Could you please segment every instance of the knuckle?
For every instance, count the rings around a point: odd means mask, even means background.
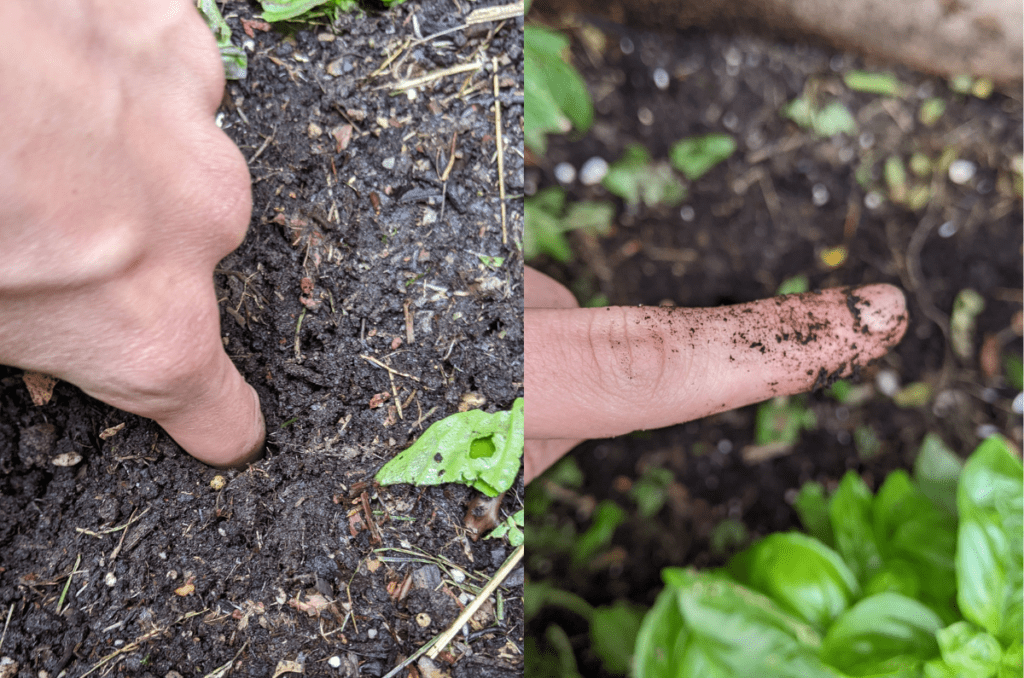
[[[664,337],[658,328],[652,323],[645,323],[643,318],[629,309],[616,308],[607,312],[613,315],[599,327],[592,323],[590,328],[588,345],[598,382],[596,386],[611,399],[634,405],[638,399],[650,397],[664,387],[667,358]]]

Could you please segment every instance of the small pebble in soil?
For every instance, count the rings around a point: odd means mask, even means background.
[[[566,184],[570,184],[575,180],[576,174],[576,169],[571,163],[565,162],[561,162],[556,165],[554,169],[554,173],[557,180],[561,183]]]
[[[870,191],[865,196],[864,201],[865,207],[872,210],[876,209],[882,205],[883,199],[879,193],[875,191]]]
[[[649,108],[645,107],[641,107],[637,112],[637,116],[639,121],[642,125],[649,126],[653,124],[654,120],[653,114]]]
[[[635,48],[633,43],[631,39],[627,37],[623,37],[620,41],[620,48],[623,53],[627,55],[632,54]]]
[[[943,238],[948,238],[954,235],[959,230],[959,224],[953,221],[946,221],[939,227],[938,232],[939,236]]]
[[[722,454],[729,454],[733,449],[733,442],[727,439],[721,439],[717,444],[717,450]]]
[[[104,576],[104,581],[105,585],[109,587],[113,587],[117,583],[117,579],[113,572],[109,572]]]
[[[976,172],[976,167],[973,162],[965,160],[957,160],[950,164],[948,172],[949,179],[955,184],[962,185],[970,181],[974,176]]]
[[[586,186],[592,186],[601,182],[608,172],[609,165],[603,158],[595,156],[587,160],[583,165],[580,171],[579,176],[580,182]]]
[[[1024,414],[1024,391],[1017,394],[1012,403],[1012,408],[1013,412],[1019,415]]]
[[[692,222],[695,217],[695,211],[693,207],[688,205],[684,205],[680,210],[680,218],[685,222]]]
[[[829,202],[830,196],[828,188],[819,182],[812,187],[812,199],[814,206],[821,207],[825,205]]]
[[[875,135],[871,132],[864,132],[860,134],[858,139],[858,143],[863,150],[867,150],[873,147],[875,140]]]
[[[453,580],[457,583],[461,583],[465,581],[466,576],[461,570],[455,569],[450,570],[450,574]]]
[[[876,386],[879,392],[888,397],[891,397],[899,391],[900,383],[898,375],[893,370],[881,370],[876,376]]]
[[[341,660],[339,656],[332,656],[328,661],[329,666],[336,669],[341,666]]]
[[[666,90],[670,83],[669,75],[665,69],[659,67],[654,70],[653,75],[653,80],[656,87],[660,90]]]
[[[724,127],[730,131],[734,131],[738,128],[739,122],[738,116],[733,112],[729,110],[722,118],[722,123]]]
[[[308,136],[312,139],[316,139],[320,137],[323,133],[323,129],[319,125],[314,122],[310,122],[308,126]]]
[[[977,427],[976,434],[978,438],[985,439],[999,433],[998,427],[992,424],[982,424]]]
[[[426,613],[421,612],[416,615],[416,622],[421,628],[425,628],[431,625],[431,620],[430,616]]]
[[[396,162],[394,157],[387,157],[382,161],[382,165],[385,169],[390,170],[394,168]]]
[[[377,629],[373,628],[369,628],[367,631],[367,635],[369,639],[374,639],[377,637],[378,633]]]

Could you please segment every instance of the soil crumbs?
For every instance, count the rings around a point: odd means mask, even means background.
[[[382,676],[448,626],[514,549],[503,539],[469,541],[462,521],[473,492],[460,485],[374,487],[373,474],[429,426],[471,400],[489,411],[509,409],[522,391],[522,91],[522,17],[465,26],[468,6],[410,1],[389,11],[343,14],[332,24],[265,30],[255,5],[228,1],[223,12],[250,59],[247,79],[229,83],[217,122],[239,145],[251,169],[255,210],[244,245],[220,264],[215,277],[226,349],[260,394],[268,428],[268,457],[243,471],[215,472],[187,456],[154,425],[86,398],[71,385],[59,384],[49,405],[33,406],[20,373],[3,367],[0,400],[0,655],[15,660],[19,678],[121,674],[144,677],[309,675]],[[431,675],[502,677],[521,674],[523,642],[521,566],[437,659]],[[493,106],[495,65],[505,126],[504,180],[510,197],[502,226]],[[466,68],[395,94],[399,83],[468,64]],[[501,518],[522,508],[521,485],[505,497]],[[68,451],[83,457],[74,467],[54,467],[50,458]],[[415,665],[395,675],[417,675]]]
[[[769,450],[755,444],[756,405],[675,427],[586,443],[527,489],[528,586],[553,602],[528,619],[529,663],[543,675],[574,675],[564,660],[574,655],[582,676],[610,675],[590,644],[585,603],[650,606],[662,586],[659,572],[666,566],[716,567],[755,539],[775,531],[801,528],[790,503],[801,484],[815,479],[833,490],[846,470],[856,470],[873,489],[895,468],[911,468],[925,433],[933,432],[964,458],[985,435],[998,431],[1021,446],[1020,396],[1003,375],[1003,360],[1021,357],[1022,212],[1019,191],[1012,186],[1022,147],[1020,95],[997,93],[985,99],[952,92],[945,81],[807,45],[784,44],[754,37],[714,35],[697,30],[669,35],[567,20],[575,58],[595,101],[596,123],[582,139],[553,139],[547,155],[526,168],[527,194],[559,184],[578,200],[610,200],[602,187],[557,182],[555,166],[567,162],[579,172],[591,157],[613,163],[630,143],[643,144],[655,159],[666,159],[670,145],[685,137],[712,132],[731,134],[740,150],[701,179],[689,184],[689,198],[677,208],[620,206],[610,234],[573,233],[576,261],[568,265],[542,260],[538,267],[570,287],[584,304],[716,306],[770,297],[791,276],[806,275],[811,289],[882,282],[896,284],[907,292],[911,324],[901,344],[880,363],[863,370],[850,399],[841,403],[823,390],[794,399],[813,413],[817,423],[793,445]],[[929,204],[915,211],[892,203],[882,170],[886,158],[923,154],[933,161],[949,148],[974,171],[951,178],[945,170],[907,181],[930,187]],[[780,107],[800,96],[841,101],[856,118],[858,133],[821,139],[780,116]],[[955,296],[970,287],[984,298],[970,357],[957,358],[946,339]],[[852,92],[843,85],[843,74],[862,68],[892,72],[909,88],[904,98]],[[917,118],[921,104],[933,97],[945,102],[945,111],[931,128]],[[892,393],[918,382],[919,402],[896,406]],[[628,516],[619,522],[603,520],[602,501],[622,507]],[[574,567],[569,547],[592,554]],[[845,261],[823,256],[845,246]],[[593,552],[607,530],[607,547]],[[546,596],[552,587],[569,593]]]

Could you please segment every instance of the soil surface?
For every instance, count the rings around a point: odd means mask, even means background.
[[[1012,164],[1022,151],[1020,94],[995,93],[984,99],[953,92],[945,81],[814,47],[699,31],[660,34],[566,20],[574,56],[596,104],[596,124],[581,139],[553,138],[546,158],[533,158],[526,171],[526,193],[561,184],[575,200],[615,200],[619,212],[610,234],[572,233],[576,259],[568,266],[546,259],[531,263],[571,288],[581,303],[712,307],[770,297],[789,277],[806,275],[811,289],[885,282],[905,289],[911,321],[903,343],[877,364],[861,369],[853,401],[839,402],[822,389],[794,400],[813,412],[817,423],[793,445],[770,451],[755,445],[756,405],[662,430],[584,443],[527,491],[529,585],[548,584],[600,606],[622,601],[649,607],[661,589],[660,570],[667,566],[716,566],[760,535],[800,527],[790,502],[803,482],[817,480],[832,488],[849,468],[858,471],[874,489],[893,468],[910,468],[926,432],[934,432],[962,457],[996,430],[1021,445],[1020,397],[1003,376],[1003,359],[1021,355],[1022,212]],[[689,197],[681,206],[628,208],[599,186],[583,186],[579,173],[591,157],[615,162],[630,142],[644,145],[656,160],[665,160],[673,142],[708,131],[733,135],[739,147],[732,157],[689,186]],[[609,675],[591,646],[583,607],[564,596],[530,617],[527,636],[551,661],[571,650],[583,676]],[[956,184],[945,170],[919,182],[932,192],[927,205],[915,210],[892,203],[881,169],[885,158],[922,152],[934,161],[948,148],[973,165],[973,175]],[[821,138],[780,116],[780,107],[804,93],[844,103],[857,120],[857,134]],[[956,357],[947,340],[954,297],[970,286],[985,300],[967,358]],[[570,549],[595,522],[595,508],[608,500],[628,512],[603,551],[574,567]],[[909,87],[903,98],[853,92],[843,85],[843,73],[862,68],[890,71]],[[640,515],[634,489],[657,478],[663,501],[653,518]],[[928,384],[925,401],[897,407],[890,394],[914,381]],[[918,121],[920,103],[931,96],[946,102],[946,111],[932,127]],[[572,180],[560,184],[554,170],[562,162],[576,170]],[[826,264],[827,252],[844,245],[847,257],[838,265]],[[573,675],[562,661],[559,675]]]
[[[340,15],[334,23],[272,28],[258,21],[258,6],[228,1],[223,12],[250,59],[247,79],[229,83],[218,121],[249,159],[255,206],[249,234],[240,248],[220,264],[215,276],[226,349],[261,398],[268,429],[267,457],[242,471],[215,471],[191,459],[154,425],[85,397],[72,385],[58,383],[48,405],[33,406],[19,371],[0,367],[0,654],[16,661],[20,678],[119,674],[164,677],[203,675],[269,677],[282,668],[323,676],[383,676],[450,624],[514,550],[506,539],[469,540],[463,517],[475,492],[461,485],[374,487],[374,473],[430,425],[466,406],[506,411],[522,393],[522,18],[465,25],[470,10],[497,3],[408,2],[386,12],[370,10]],[[514,676],[522,672],[523,631],[521,565],[434,664],[400,670],[396,675]],[[506,213],[503,226],[495,143],[494,68],[503,110]],[[476,65],[396,94],[398,83],[478,61]],[[522,508],[521,480],[503,499],[501,519]],[[72,466],[55,466],[51,459],[66,452],[81,459]]]

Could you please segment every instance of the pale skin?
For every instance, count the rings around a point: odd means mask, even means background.
[[[894,286],[878,284],[763,300],[731,307],[700,309],[641,307],[580,308],[569,291],[548,276],[527,267],[525,274],[525,479],[528,483],[584,439],[616,436],[636,430],[668,426],[769,399],[807,391],[831,377],[847,376],[855,369],[881,357],[901,340],[908,323],[904,294]]]
[[[243,155],[213,121],[224,90],[223,70],[213,36],[189,0],[4,0],[0,5],[0,24],[11,28],[0,45],[0,199],[0,363],[56,376],[113,406],[154,420],[189,453],[212,466],[237,466],[261,455],[265,431],[257,393],[245,382],[224,351],[212,273],[218,261],[240,244],[247,230],[251,209],[250,177]]]

